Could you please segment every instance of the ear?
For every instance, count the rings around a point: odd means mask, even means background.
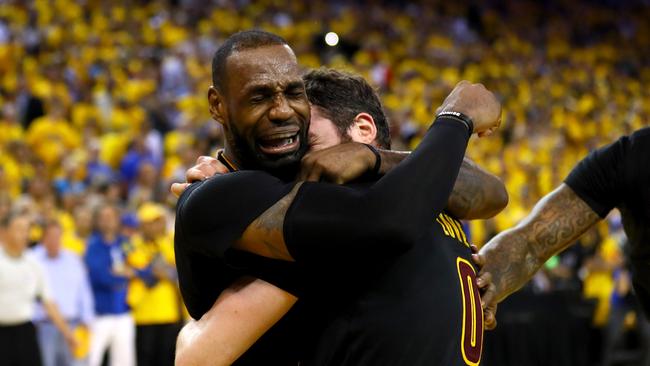
[[[353,141],[362,143],[371,144],[374,142],[377,136],[377,129],[373,117],[367,113],[360,113],[353,119],[353,124],[349,127],[348,132],[349,135]]]
[[[227,122],[226,118],[227,114],[225,103],[225,99],[218,89],[213,86],[210,86],[208,93],[209,111],[213,119],[221,124],[225,126]]]

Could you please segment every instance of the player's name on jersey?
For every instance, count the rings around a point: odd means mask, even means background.
[[[469,248],[470,245],[465,234],[463,230],[462,224],[457,220],[444,213],[440,213],[436,220],[441,226],[445,235],[453,238],[457,240]]]

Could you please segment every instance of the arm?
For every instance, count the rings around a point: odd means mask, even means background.
[[[469,158],[464,158],[452,192],[447,203],[446,210],[456,218],[468,220],[490,218],[494,216],[506,207],[509,199],[505,186],[499,178],[483,169]],[[406,158],[411,153],[385,150],[380,150],[382,162],[379,173],[385,174]]]
[[[509,198],[505,186],[501,180],[494,175],[487,172],[471,160],[465,157],[462,164],[452,192],[447,203],[446,210],[457,218],[469,220],[491,218],[500,212],[507,206]]]
[[[293,296],[264,281],[246,277],[232,285],[220,295],[210,310],[199,321],[190,321],[180,332],[177,340],[176,357],[176,365],[180,366],[223,365],[230,365],[242,355],[260,337],[274,324],[289,311],[297,299]]]
[[[454,216],[460,219],[486,219],[492,217],[505,208],[508,202],[508,196],[505,186],[499,178],[489,173],[480,167],[470,159],[465,158],[462,164],[452,192],[447,203],[446,210]],[[376,161],[374,154],[364,145],[356,142],[349,142],[311,153],[303,158],[299,180],[314,181],[324,180],[338,184],[344,184],[359,178],[374,168]],[[411,154],[407,152],[386,150],[379,150],[381,163],[379,174],[385,175]]]
[[[491,302],[493,296],[495,301],[500,301],[523,286],[550,257],[574,243],[576,239],[595,224],[600,218],[568,185],[564,184],[538,202],[531,213],[515,227],[503,232],[492,239],[480,250],[480,254],[485,260],[485,264],[480,274],[489,273],[495,286],[495,293],[483,298],[486,303]]]
[[[467,129],[459,122],[440,119],[433,126],[416,151],[368,189],[361,191],[342,186],[320,183],[297,184],[290,193],[267,210],[248,227],[235,247],[272,258],[289,260],[310,258],[320,260],[329,252],[334,259],[341,252],[363,252],[369,249],[403,250],[413,243],[435,214],[444,208],[461,164],[468,138]],[[436,164],[431,163],[432,157],[436,157]],[[387,243],[384,249],[379,243]]]
[[[57,306],[50,300],[43,300],[42,303],[44,309],[46,313],[52,322],[56,327],[62,334],[67,342],[69,347],[72,351],[76,345],[76,342],[74,336],[67,323],[63,317],[60,313]]]
[[[237,244],[237,248],[279,259],[313,260],[319,262],[340,259],[340,252],[348,255],[402,251],[408,249],[422,233],[436,213],[444,208],[457,176],[468,140],[467,127],[453,116],[443,116],[438,118],[415,151],[407,158],[368,189],[360,190],[346,187],[308,182],[296,188],[286,197],[268,210],[248,227],[242,238]],[[481,85],[461,82],[446,99],[441,110],[445,111],[462,110],[474,120],[475,132],[484,132],[499,125],[501,110],[500,104],[493,95]],[[264,243],[260,239],[268,238]]]
[[[83,325],[89,326],[94,317],[94,301],[86,269],[80,261],[80,269],[82,278],[80,291],[79,292],[79,303],[80,319]]]

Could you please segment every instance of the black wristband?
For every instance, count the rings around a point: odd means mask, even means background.
[[[381,156],[378,150],[373,146],[369,144],[363,144],[367,147],[372,151],[375,156],[376,159],[375,164],[371,173],[376,176],[379,175],[381,164]]]
[[[453,111],[443,111],[436,116],[436,118],[443,117],[454,119],[459,121],[465,124],[468,129],[470,137],[474,130],[474,125],[472,119],[468,116],[462,113]]]

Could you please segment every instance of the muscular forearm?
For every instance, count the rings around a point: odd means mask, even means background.
[[[337,259],[336,253],[362,253],[400,250],[411,245],[429,225],[436,212],[440,212],[445,206],[462,161],[468,138],[467,129],[458,122],[441,119],[434,124],[417,149],[406,159],[385,175],[367,190],[352,190],[336,186],[305,183],[296,197],[286,217],[290,220],[284,227],[284,238],[296,260],[311,258],[315,260],[326,258]]]
[[[338,255],[343,252],[350,254],[363,253],[370,249],[376,252],[392,252],[403,250],[415,240],[430,223],[431,218],[445,206],[463,158],[468,138],[466,127],[458,122],[443,119],[435,124],[419,146],[403,163],[399,164],[368,189],[359,190],[325,183],[305,183],[300,187],[294,187],[293,191],[266,211],[249,226],[235,248],[278,259],[315,260],[321,261],[325,259],[340,260],[346,257]]]
[[[479,253],[485,257],[486,263],[481,272],[491,272],[493,281],[496,287],[496,296],[499,301],[523,286],[544,263],[553,255],[563,250],[574,242],[581,235],[599,220],[599,216],[566,185],[562,184],[559,188],[549,194],[540,201],[529,215],[517,226],[498,235],[485,245]]]
[[[502,181],[497,177],[484,170],[468,158],[465,158],[461,167],[452,192],[449,198],[446,209],[450,213],[457,218],[470,220],[475,219],[486,219],[492,217],[505,208],[508,202],[508,194]]]
[[[508,194],[502,181],[497,177],[489,173],[466,157],[462,164],[451,194],[448,200],[446,210],[458,219],[486,219],[492,217],[505,208],[508,202]],[[385,150],[380,150],[381,160],[380,174],[385,174],[395,167],[408,156],[410,152],[404,152]]]
[[[178,336],[176,352],[176,365],[181,366],[209,366],[230,365],[235,361],[247,350],[294,305],[297,299],[288,293],[262,280],[245,277],[223,292],[215,302],[213,306],[200,320],[189,322],[181,331]]]

